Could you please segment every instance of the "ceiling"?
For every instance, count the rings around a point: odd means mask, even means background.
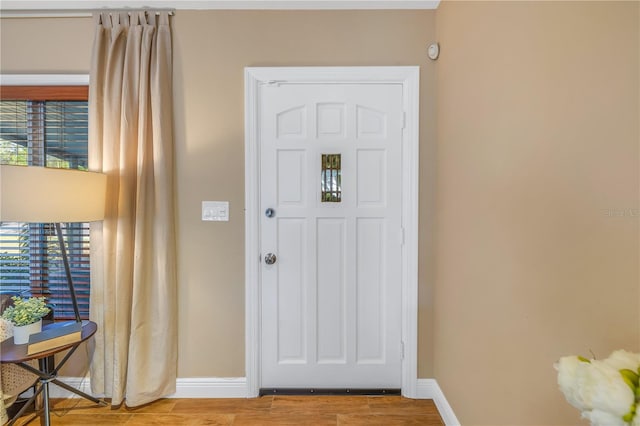
[[[368,9],[437,9],[441,0],[161,0],[141,1],[113,0],[109,1],[95,0],[36,0],[3,0],[0,4],[0,10],[4,16],[16,13],[33,13],[37,12],[54,14],[64,12],[89,12],[102,8],[119,9],[159,8],[181,10],[249,9],[264,10],[325,10]]]

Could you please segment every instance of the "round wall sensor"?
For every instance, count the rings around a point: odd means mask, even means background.
[[[438,58],[439,54],[439,44],[437,43],[433,43],[435,44],[431,44],[428,48],[428,57],[433,60],[435,60]]]

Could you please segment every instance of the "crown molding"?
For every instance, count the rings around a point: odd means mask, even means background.
[[[95,0],[3,0],[0,4],[0,13],[4,16],[19,14],[37,13],[43,15],[59,16],[64,13],[71,14],[85,14],[100,9],[125,9],[158,8],[180,10],[365,10],[380,9],[384,10],[399,9],[437,9],[441,0],[159,0],[141,1],[113,0],[109,1]]]

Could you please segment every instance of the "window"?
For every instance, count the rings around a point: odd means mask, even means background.
[[[321,202],[341,202],[342,190],[341,181],[342,177],[341,172],[341,154],[322,154],[321,159]]]
[[[0,163],[7,164],[60,168],[87,169],[88,123],[88,86],[0,86]],[[54,307],[55,319],[74,319],[73,310],[55,230],[52,224],[42,224],[3,222],[0,226],[0,291],[15,291],[36,296],[44,296]],[[89,239],[89,225],[85,223],[67,223],[62,225],[73,279],[82,318],[88,319],[90,282]]]

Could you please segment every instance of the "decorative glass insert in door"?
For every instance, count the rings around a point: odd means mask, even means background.
[[[322,170],[321,177],[321,202],[341,202],[341,154],[322,154],[321,166]]]

